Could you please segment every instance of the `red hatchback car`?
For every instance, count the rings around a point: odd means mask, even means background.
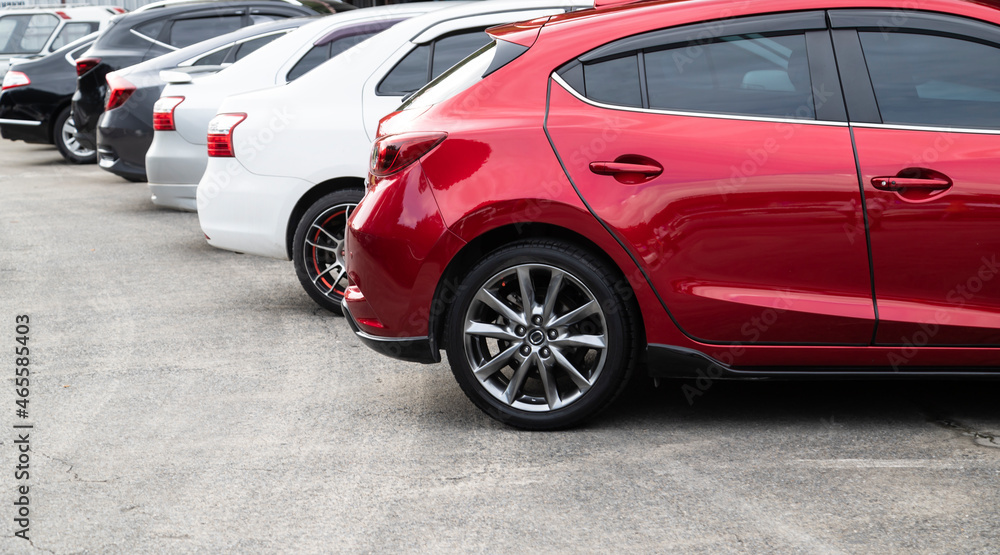
[[[767,377],[1000,376],[1000,4],[991,1],[925,0],[903,10],[884,0],[832,0],[599,2],[602,7],[490,30],[495,41],[440,77],[383,120],[374,150],[367,194],[348,221],[347,260],[351,285],[343,302],[353,328],[369,347],[404,360],[434,363],[443,347],[460,386],[474,403],[498,420],[523,428],[546,429],[571,426],[610,404],[637,368],[654,376]]]

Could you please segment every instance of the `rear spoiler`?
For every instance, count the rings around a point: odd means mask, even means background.
[[[501,25],[486,29],[486,33],[494,39],[516,44],[528,48],[533,45],[539,34],[541,28],[548,23],[552,16],[546,16],[523,22]],[[595,0],[594,8],[612,7],[651,1],[653,0]]]
[[[228,65],[206,65],[202,66],[197,66],[179,67],[169,70],[162,70],[159,75],[160,79],[169,84],[184,84],[193,82],[193,78],[198,75],[213,74],[218,72],[230,66]]]
[[[550,20],[552,16],[546,16],[527,21],[501,25],[486,29],[486,33],[494,39],[523,46],[526,49],[531,47],[536,40],[542,27]]]

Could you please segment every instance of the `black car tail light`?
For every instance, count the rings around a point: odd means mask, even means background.
[[[95,67],[101,62],[101,58],[81,58],[76,61],[76,66],[77,76],[79,77],[85,74]]]

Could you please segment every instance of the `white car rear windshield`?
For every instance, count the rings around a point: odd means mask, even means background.
[[[472,54],[445,72],[418,91],[401,106],[400,110],[425,107],[441,102],[467,89],[482,79],[492,62],[496,51],[496,41],[493,41]]]

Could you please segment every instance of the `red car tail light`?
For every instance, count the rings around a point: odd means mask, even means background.
[[[115,72],[107,75],[106,79],[109,87],[105,112],[122,106],[135,91],[136,87],[124,78],[119,76]]]
[[[247,118],[246,113],[231,113],[229,114],[220,114],[214,117],[209,124],[207,137],[208,157],[235,157],[232,139],[233,132],[237,125]]]
[[[155,131],[171,131],[175,130],[174,111],[178,105],[184,101],[185,97],[162,97],[154,104],[153,111],[153,126]]]
[[[17,71],[9,71],[4,77],[1,88],[0,89],[5,90],[12,88],[24,86],[31,84],[30,78],[25,73]]]
[[[81,58],[76,61],[76,70],[78,77],[85,74],[95,67],[101,62],[101,58]]]
[[[374,144],[371,157],[370,170],[372,174],[378,177],[388,176],[401,170],[415,162],[433,149],[447,137],[447,133],[441,132],[420,132],[418,133],[406,133],[382,137]]]

